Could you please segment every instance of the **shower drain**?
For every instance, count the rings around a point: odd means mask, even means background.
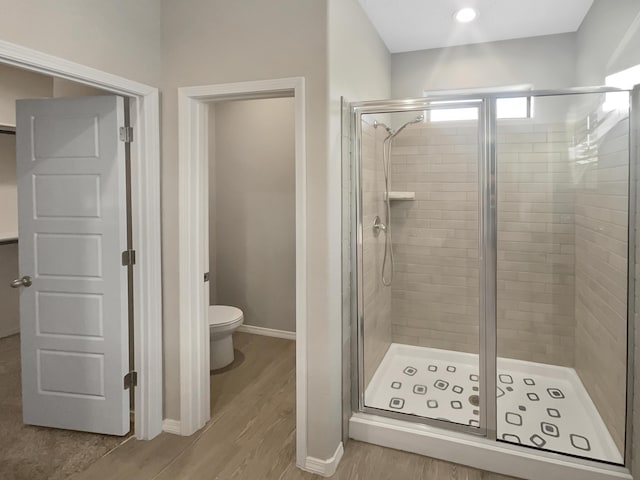
[[[468,399],[470,404],[477,407],[478,405],[479,407],[479,396],[477,395],[470,395]]]

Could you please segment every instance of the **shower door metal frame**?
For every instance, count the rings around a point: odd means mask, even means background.
[[[363,293],[359,287],[363,282],[363,260],[361,255],[363,244],[363,227],[361,176],[362,169],[361,152],[361,116],[368,114],[405,113],[449,109],[478,108],[478,118],[476,122],[478,132],[478,191],[479,235],[478,254],[482,264],[482,253],[485,249],[485,228],[481,219],[488,192],[483,191],[481,182],[485,178],[487,169],[487,154],[482,147],[486,144],[484,123],[486,116],[486,101],[482,95],[468,97],[461,101],[459,97],[447,97],[439,96],[435,101],[443,103],[433,104],[434,98],[411,99],[399,101],[361,102],[351,104],[352,118],[352,137],[355,141],[353,147],[352,178],[355,185],[355,213],[356,237],[352,247],[352,294],[358,300],[352,302],[352,319],[357,319],[352,324],[352,357],[357,364],[352,380],[352,391],[358,394],[352,396],[354,410],[366,413],[427,424],[432,426],[479,436],[487,436],[487,415],[482,415],[486,407],[488,397],[484,382],[479,382],[480,394],[480,426],[476,427],[443,420],[365,406],[364,365],[364,308]],[[486,374],[486,349],[482,349],[482,343],[487,334],[482,327],[490,322],[484,322],[485,311],[480,300],[479,313],[479,370],[480,378]],[[478,288],[479,298],[484,298],[482,275],[482,266],[480,272]]]
[[[351,236],[351,295],[352,407],[353,411],[430,425],[447,430],[467,433],[499,442],[502,447],[519,450],[525,449],[534,451],[539,455],[554,459],[562,459],[580,464],[609,468],[614,471],[624,468],[631,468],[634,385],[635,311],[636,182],[636,164],[640,159],[640,111],[640,85],[632,90],[604,87],[573,88],[553,90],[528,90],[457,95],[427,94],[419,98],[359,102],[351,103],[351,137],[353,143],[349,158],[351,165],[351,204],[349,208],[356,234]],[[629,112],[628,242],[627,285],[627,381],[626,402],[624,466],[604,461],[570,455],[497,440],[497,396],[488,394],[497,390],[497,193],[496,106],[498,98],[545,97],[587,94],[602,94],[628,91],[630,97]],[[363,283],[363,263],[362,259],[363,235],[361,159],[361,115],[395,113],[466,107],[478,107],[479,161],[478,177],[479,195],[479,220],[480,300],[479,313],[480,351],[479,355],[480,385],[480,428],[425,417],[364,406],[364,330],[363,293],[360,288]]]

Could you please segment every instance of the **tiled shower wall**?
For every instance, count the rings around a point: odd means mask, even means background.
[[[392,190],[416,192],[416,201],[393,201],[393,236],[397,276],[392,288],[393,342],[477,353],[479,341],[478,299],[479,295],[478,264],[478,134],[476,125],[469,122],[447,122],[446,126],[428,123],[409,127],[394,141]],[[500,356],[568,366],[573,362],[574,308],[574,245],[573,190],[567,152],[567,135],[564,126],[512,125],[502,121],[498,131],[499,194],[498,203],[498,351]]]
[[[362,163],[362,205],[363,227],[363,282],[364,306],[364,353],[365,387],[367,386],[391,344],[391,289],[383,285],[381,279],[382,263],[384,248],[385,234],[381,232],[378,236],[374,236],[372,228],[376,215],[385,221],[384,193],[385,189],[382,157],[383,153],[382,148],[386,132],[382,127],[375,128],[372,124],[363,121],[362,126],[361,159]]]
[[[498,232],[497,273],[497,298],[498,356],[555,365],[569,366],[573,364],[574,339],[575,235],[574,214],[575,190],[568,153],[572,134],[563,124],[538,124],[500,119],[497,124],[497,210]]]
[[[626,118],[616,124],[596,141],[588,155],[580,159],[576,197],[576,241],[575,367],[619,448],[623,450],[624,440],[626,393],[627,314],[628,182],[628,170],[629,122]],[[577,140],[586,143],[587,132],[579,129],[576,133]],[[592,132],[590,138],[597,137]]]
[[[407,127],[393,142],[391,190],[415,192],[415,201],[392,201],[393,246],[395,254],[396,275],[392,288],[392,337],[394,342],[406,344],[477,353],[479,344],[479,320],[478,195],[478,132],[475,121],[448,125],[423,123]]]

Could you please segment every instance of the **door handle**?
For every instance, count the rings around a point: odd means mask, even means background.
[[[26,287],[30,287],[32,284],[32,280],[30,276],[23,276],[22,278],[16,279],[11,282],[10,286],[13,288]]]

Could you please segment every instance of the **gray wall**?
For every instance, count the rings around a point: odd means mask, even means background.
[[[348,422],[351,412],[351,322],[356,320],[350,318],[351,311],[350,296],[350,246],[352,223],[349,212],[351,174],[347,158],[350,144],[349,115],[341,110],[341,96],[348,102],[390,97],[390,71],[391,55],[373,27],[357,0],[328,0],[329,141],[329,171],[330,179],[329,204],[331,255],[332,259],[342,259],[342,265],[333,263],[336,269],[331,277],[342,277],[343,281],[335,281],[331,286],[331,315],[338,323],[342,317],[342,337],[333,336],[331,340],[331,351],[342,348],[342,356],[334,352],[328,359],[334,372],[342,372],[342,436],[344,441],[348,441]],[[336,332],[340,332],[340,325],[333,323]],[[340,127],[344,121],[344,130]]]
[[[210,149],[216,155],[210,159],[210,254],[211,288],[210,303],[237,306],[243,310],[245,324],[255,326],[295,332],[295,140],[294,98],[268,99],[221,102],[209,106],[215,121],[210,123],[210,141],[214,142]]]
[[[219,0],[162,0],[163,110],[162,124],[163,142],[163,268],[165,375],[165,417],[180,419],[179,379],[178,278],[178,114],[177,87],[300,76],[305,77],[306,106],[307,192],[307,248],[310,256],[307,263],[308,331],[307,371],[308,381],[308,454],[318,458],[327,458],[333,455],[341,437],[340,327],[339,298],[332,298],[330,293],[340,282],[340,257],[330,253],[330,245],[340,245],[340,229],[329,231],[328,118],[327,98],[328,88],[327,59],[327,6],[324,0],[280,0],[268,2],[249,0],[231,2]],[[332,302],[338,304],[338,315],[331,311]],[[338,177],[337,194],[341,191]]]

